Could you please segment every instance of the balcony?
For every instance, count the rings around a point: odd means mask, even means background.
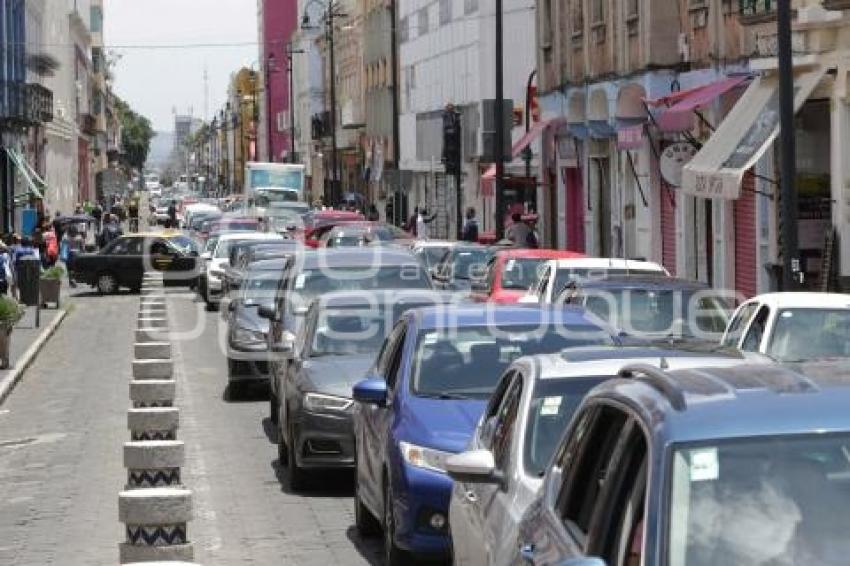
[[[92,136],[96,134],[97,130],[96,119],[93,115],[86,113],[79,115],[79,126],[81,131],[86,135]]]
[[[11,126],[28,127],[53,121],[53,92],[39,84],[28,84],[21,81],[10,81],[8,82],[0,82],[0,121]]]

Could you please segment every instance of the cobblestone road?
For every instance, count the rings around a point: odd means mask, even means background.
[[[118,557],[117,545],[124,535],[117,518],[117,494],[125,482],[121,447],[128,438],[126,419],[133,328],[138,305],[138,296],[102,297],[87,295],[76,297],[74,309],[0,411],[0,563],[4,565],[115,565]],[[200,329],[192,339],[174,343],[181,423],[179,437],[187,443],[184,482],[195,491],[196,520],[190,524],[190,537],[196,545],[196,561],[205,565],[354,565],[379,563],[380,541],[361,541],[354,532],[350,474],[318,476],[315,490],[302,495],[287,493],[267,420],[268,402],[260,390],[235,402],[225,401],[225,361],[216,339],[219,314],[205,312],[188,292],[173,292],[170,301],[172,325],[181,330]]]

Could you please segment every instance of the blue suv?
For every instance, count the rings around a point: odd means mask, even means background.
[[[464,450],[492,392],[505,368],[515,359],[527,355],[556,352],[568,347],[615,344],[616,339],[601,321],[579,309],[508,307],[483,308],[479,306],[433,307],[405,312],[387,338],[367,379],[354,386],[353,397],[358,402],[354,415],[356,474],[355,506],[357,527],[363,535],[384,532],[386,564],[408,564],[408,552],[421,557],[446,558],[450,551],[448,512],[452,483],[445,470],[445,459]]]
[[[512,564],[591,566],[826,565],[847,565],[850,547],[846,529],[850,516],[850,367],[846,362],[792,368],[766,364],[692,370],[666,371],[644,365],[625,368],[620,377],[598,386],[584,399],[547,470],[541,497],[525,514]]]

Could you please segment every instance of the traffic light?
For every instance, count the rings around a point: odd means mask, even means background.
[[[460,174],[461,170],[462,151],[461,130],[461,114],[455,110],[453,106],[449,105],[443,113],[443,147],[442,160],[447,174]]]

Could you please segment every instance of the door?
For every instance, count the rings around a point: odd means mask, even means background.
[[[735,289],[747,299],[757,294],[757,237],[755,183],[754,176],[748,172],[743,179],[740,197],[734,202],[733,210],[735,235],[734,247],[735,255]]]
[[[662,265],[672,274],[676,274],[677,263],[676,258],[676,194],[672,188],[662,181],[660,192],[660,228],[662,244]]]
[[[567,167],[563,169],[566,194],[567,211],[566,218],[566,249],[577,252],[584,253],[585,249],[585,236],[584,227],[585,209],[582,178],[580,169],[576,167]]]

